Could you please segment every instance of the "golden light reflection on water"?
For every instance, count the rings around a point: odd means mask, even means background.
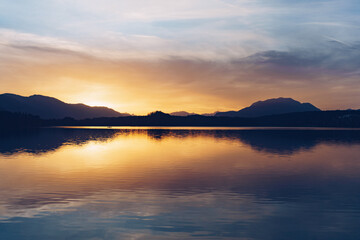
[[[65,145],[53,152],[36,155],[24,153],[9,157],[4,161],[0,161],[1,169],[7,172],[5,169],[10,169],[23,173],[29,173],[30,175],[52,177],[57,176],[61,177],[62,181],[69,179],[76,179],[77,182],[83,177],[88,180],[105,177],[108,178],[111,174],[116,178],[129,179],[131,182],[131,176],[143,177],[145,183],[152,178],[153,171],[164,175],[168,175],[169,171],[174,172],[186,169],[201,171],[208,171],[214,163],[210,161],[218,156],[225,157],[230,149],[235,147],[240,151],[245,153],[250,150],[246,148],[239,143],[233,143],[229,141],[221,142],[208,137],[169,138],[161,140],[152,139],[143,134],[132,134],[130,135],[117,135],[114,139],[104,142],[91,141],[83,145]],[[205,160],[210,165],[204,165]],[[153,178],[159,178],[157,173]]]
[[[207,179],[224,179],[236,177],[238,179],[245,176],[263,173],[298,174],[321,172],[328,174],[348,174],[348,172],[358,172],[360,165],[356,160],[360,154],[360,150],[355,150],[350,146],[319,145],[310,151],[301,151],[294,155],[286,156],[276,155],[257,151],[240,141],[235,141],[228,139],[218,139],[208,136],[167,137],[160,140],[143,133],[132,133],[130,134],[117,134],[114,138],[103,141],[91,141],[81,145],[65,145],[54,151],[37,155],[27,153],[23,153],[1,159],[0,164],[0,171],[2,178],[0,185],[5,188],[9,186],[18,188],[22,185],[26,187],[40,185],[44,187],[48,185],[53,191],[55,186],[68,187],[72,189],[85,184],[89,187],[108,185],[111,187],[112,183],[120,183],[125,188],[133,186],[141,187],[166,185],[170,182],[178,182],[180,186],[182,181],[190,178]]]
[[[267,132],[218,131],[148,130],[94,130],[53,129],[50,135],[43,136],[62,137],[62,143],[56,143],[56,149],[48,145],[46,151],[33,152],[25,142],[21,151],[6,150],[6,154],[0,155],[0,219],[7,220],[17,217],[33,218],[37,215],[84,211],[96,212],[97,218],[106,219],[127,215],[155,217],[160,214],[180,211],[189,211],[187,221],[204,221],[210,223],[208,218],[221,214],[225,221],[252,221],[284,211],[288,206],[283,206],[279,209],[278,202],[282,199],[307,198],[309,192],[313,194],[330,190],[331,184],[358,184],[353,178],[360,175],[360,157],[359,139],[356,134],[349,137],[347,133],[341,138],[326,134],[323,137],[320,133],[301,136],[296,132],[283,133]],[[41,134],[34,134],[35,138],[40,141]],[[32,136],[26,136],[29,142],[33,141]],[[215,212],[204,213],[213,207]],[[271,135],[270,141],[265,140]],[[50,142],[46,137],[44,142]]]

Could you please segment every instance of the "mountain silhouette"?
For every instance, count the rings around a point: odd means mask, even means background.
[[[197,115],[192,115],[184,117],[180,116],[173,116],[159,111],[151,113],[146,116],[123,116],[125,117],[96,118],[79,120],[67,118],[63,119],[42,120],[42,126],[198,126],[239,127],[317,127],[345,127],[360,128],[360,111],[338,111],[318,111],[298,112],[250,118],[251,117],[212,117]]]
[[[1,135],[3,130],[12,129],[23,129],[41,127],[43,123],[43,120],[39,118],[40,117],[24,113],[16,113],[4,111],[0,111],[0,133]]]
[[[214,116],[221,117],[259,117],[263,116],[281,114],[297,112],[320,111],[321,110],[309,103],[301,103],[291,98],[274,98],[263,101],[259,101],[254,103],[250,106],[242,109],[238,111],[218,112]]]
[[[84,104],[69,104],[61,101],[55,98],[39,95],[33,95],[29,97],[25,97],[13,94],[6,93],[0,95],[0,110],[4,111],[30,114],[38,116],[43,119],[59,119],[69,117],[76,119],[81,119],[103,117],[116,117],[127,116],[130,114],[123,114],[115,111],[115,110],[105,107],[91,107]]]

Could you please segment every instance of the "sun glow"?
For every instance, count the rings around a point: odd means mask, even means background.
[[[105,101],[86,101],[83,103],[89,106],[96,107],[105,107],[112,108],[114,107],[113,104],[110,103]]]

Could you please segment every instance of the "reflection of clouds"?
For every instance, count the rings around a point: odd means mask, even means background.
[[[65,204],[52,204],[33,209],[18,211],[10,209],[2,219],[3,223],[17,223],[25,218],[44,218],[43,226],[54,225],[68,230],[70,235],[76,233],[80,239],[86,239],[86,232],[102,229],[102,235],[99,239],[155,239],[190,239],[194,238],[205,239],[238,239],[243,236],[247,239],[273,239],[274,236],[280,239],[285,237],[287,233],[293,235],[295,239],[304,239],[304,230],[309,234],[319,234],[319,236],[337,235],[346,229],[353,231],[356,223],[351,223],[354,216],[349,216],[349,210],[343,202],[336,203],[337,198],[315,199],[308,199],[300,201],[275,201],[265,198],[260,198],[248,194],[240,195],[229,192],[216,191],[203,193],[169,195],[167,192],[154,190],[122,191],[107,190],[97,192],[78,200],[70,200]],[[326,211],[317,211],[325,207]],[[56,216],[55,220],[50,215]],[[47,222],[48,217],[52,220]],[[321,230],[326,227],[326,231]]]
[[[169,195],[165,192],[149,190],[141,190],[139,191],[101,191],[77,200],[70,200],[65,203],[53,204],[46,204],[39,207],[27,209],[15,209],[9,208],[5,211],[1,211],[1,222],[11,222],[16,217],[15,221],[19,221],[19,218],[37,218],[56,214],[60,219],[65,218],[67,220],[64,227],[69,226],[80,229],[94,227],[93,225],[99,225],[108,224],[112,228],[122,229],[122,231],[127,232],[146,230],[164,231],[173,232],[186,232],[191,235],[198,234],[211,235],[213,230],[208,226],[225,225],[240,222],[256,221],[266,216],[270,216],[279,207],[279,203],[267,204],[262,204],[261,201],[253,196],[247,195],[242,196],[226,192],[199,193],[189,194]],[[68,219],[67,218],[77,212],[82,214],[81,218],[91,219],[96,218],[90,222],[78,221],[78,218]],[[126,229],[126,221],[134,222],[134,226],[130,229]],[[150,234],[143,233],[147,236]],[[181,223],[181,227],[177,226]]]
[[[81,206],[88,211],[94,212],[103,218],[115,218],[121,215],[143,217],[149,220],[154,216],[171,213],[175,215],[182,212],[183,219],[191,223],[194,219],[192,215],[198,211],[205,211],[215,215],[217,211],[221,211],[222,215],[234,220],[239,217],[237,212],[234,211],[236,205],[236,210],[241,212],[241,218],[248,221],[255,220],[263,215],[271,214],[273,207],[257,205],[261,201],[254,196],[248,195],[239,195],[228,192],[213,192],[185,194],[169,194],[165,191],[147,190],[141,190],[132,192],[122,192],[106,191],[97,193],[84,200],[86,203]],[[106,203],[106,207],[104,209],[104,203]]]
[[[73,211],[81,205],[81,203],[76,201],[68,201],[63,203],[59,203],[45,204],[28,208],[21,208],[18,206],[12,206],[5,203],[0,203],[0,222],[9,222],[14,221],[11,219],[20,218],[34,218],[43,217],[47,215],[59,213],[65,213],[71,211]],[[16,221],[18,220],[13,220]]]
[[[349,216],[346,212],[358,206],[359,195],[357,191],[360,183],[357,178],[360,172],[358,140],[352,131],[336,131],[335,135],[327,131],[316,131],[302,137],[299,131],[277,133],[256,131],[142,130],[106,130],[103,137],[102,130],[57,130],[64,139],[79,139],[79,143],[75,142],[44,154],[22,153],[0,158],[0,196],[0,221],[4,224],[30,224],[36,221],[44,225],[70,229],[68,234],[99,230],[108,235],[95,236],[101,239],[131,238],[138,239],[158,239],[221,238],[235,239],[240,237],[266,239],[282,231],[277,228],[287,223],[289,231],[296,231],[293,225],[280,219],[291,219],[292,223],[310,231],[317,231],[311,223],[324,219],[323,224],[339,230],[345,229],[336,225],[336,221],[353,230],[353,224],[348,224]],[[271,140],[281,143],[275,139],[290,139],[289,136],[298,136],[295,146],[307,141],[317,143],[309,149],[305,148],[281,156],[276,152],[269,151],[266,144]],[[253,146],[260,143],[266,145],[263,150],[254,150]],[[259,231],[265,225],[265,232],[272,233],[267,235]],[[337,221],[331,220],[337,211]],[[299,220],[294,216],[303,216]]]

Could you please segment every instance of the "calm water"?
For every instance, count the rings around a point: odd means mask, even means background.
[[[241,129],[121,129],[46,129],[14,133],[0,133],[0,239],[9,240],[33,239],[37,240],[76,239],[241,239],[247,240],[256,239],[290,240],[305,239],[360,239],[360,130]]]

